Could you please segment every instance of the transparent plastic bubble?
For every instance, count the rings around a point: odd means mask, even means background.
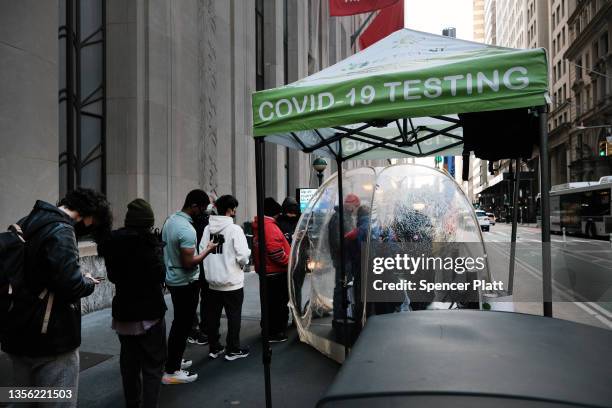
[[[344,339],[356,336],[370,314],[378,314],[385,307],[393,312],[398,312],[416,309],[416,303],[410,304],[410,300],[392,305],[369,304],[362,287],[361,268],[387,243],[416,243],[419,251],[427,252],[434,243],[477,243],[470,247],[486,258],[479,225],[470,202],[456,182],[444,172],[425,166],[413,164],[404,164],[380,168],[364,167],[345,171],[343,176],[345,273],[347,292],[343,294],[343,283],[340,269],[338,195],[337,175],[333,176],[321,186],[300,218],[293,241],[289,267],[290,304],[301,339],[337,361],[344,359]],[[444,294],[437,293],[427,307],[444,299]],[[347,303],[342,302],[345,295]]]

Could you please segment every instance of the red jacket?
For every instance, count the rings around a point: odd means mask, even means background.
[[[284,235],[276,223],[275,219],[270,217],[264,216],[264,225],[266,249],[266,274],[288,272],[289,255],[290,253],[290,247]],[[255,265],[256,270],[259,271],[259,259],[258,220],[256,216],[252,224],[254,237],[253,245]]]

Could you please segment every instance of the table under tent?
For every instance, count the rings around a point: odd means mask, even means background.
[[[264,217],[265,142],[274,143],[332,159],[340,170],[344,161],[355,159],[361,160],[460,155],[464,157],[463,171],[466,175],[469,153],[486,160],[515,159],[518,176],[519,160],[530,158],[535,147],[540,146],[540,182],[541,198],[542,232],[543,306],[545,316],[552,316],[550,250],[550,208],[548,194],[550,183],[547,141],[547,99],[548,75],[546,54],[544,49],[518,50],[498,47],[404,29],[396,32],[364,50],[324,70],[285,86],[254,93],[252,97],[256,163],[257,193],[257,214],[260,219]],[[259,270],[263,332],[263,357],[266,385],[266,400],[270,407],[270,369],[271,353],[268,341],[266,271]],[[342,307],[346,310],[348,291],[345,239],[340,239],[338,268],[340,272]],[[342,177],[334,177],[333,184],[337,190],[333,201],[340,220],[344,220],[346,170],[341,170]],[[260,248],[266,247],[263,223],[259,223]],[[338,222],[338,237],[345,237],[344,222]],[[513,249],[516,238],[516,214],[514,214],[512,239]],[[265,265],[265,251],[259,251],[259,265]],[[349,352],[348,334],[343,344],[345,355]],[[345,332],[349,326],[346,312],[343,317]],[[509,280],[511,280],[514,261],[511,255]],[[308,342],[306,332],[300,332],[301,339]],[[298,249],[294,243],[292,256]]]

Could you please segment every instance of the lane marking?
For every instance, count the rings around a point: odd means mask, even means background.
[[[573,290],[567,288],[563,285],[553,281],[552,284],[553,288],[559,292],[561,296],[601,322],[610,329],[612,329],[612,313],[597,305],[597,308],[591,308],[594,302],[589,302],[582,296],[573,292]],[[524,261],[516,257],[515,259],[516,263],[523,267],[525,271],[541,282],[542,282],[542,277],[539,271]],[[510,254],[499,248],[495,248],[509,259]],[[581,302],[572,301],[572,299],[580,298]],[[598,311],[605,315],[605,317],[600,315]]]

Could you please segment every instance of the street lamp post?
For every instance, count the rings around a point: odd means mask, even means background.
[[[315,171],[317,172],[318,182],[318,186],[320,187],[322,183],[323,179],[323,173],[325,170],[327,166],[327,162],[322,158],[316,158],[313,162],[312,166]]]

